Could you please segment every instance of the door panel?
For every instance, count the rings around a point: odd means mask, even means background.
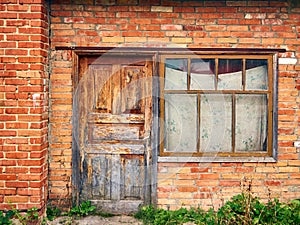
[[[143,128],[143,126],[134,124],[135,125],[129,124],[90,124],[91,127],[90,127],[89,131],[91,132],[90,137],[90,141],[93,142],[99,140],[137,140],[141,138],[142,138]]]
[[[151,162],[150,132],[152,120],[152,87],[152,59],[148,57],[140,57],[132,56],[132,60],[127,56],[112,56],[110,57],[84,57],[80,58],[79,79],[75,99],[76,103],[74,112],[79,119],[73,123],[78,128],[77,137],[80,161],[80,181],[78,193],[80,201],[90,200],[99,210],[114,213],[131,213],[137,211],[140,204],[150,204],[150,199],[151,172],[149,166]]]
[[[120,198],[123,200],[143,200],[143,195],[145,190],[143,188],[145,172],[144,171],[144,156],[142,155],[121,155],[121,189]]]
[[[143,74],[144,76],[143,70],[143,66],[123,66],[122,71],[122,100],[121,111],[127,113],[143,113],[144,111],[144,100],[143,98],[145,89],[143,85]]]
[[[112,107],[111,105],[112,101],[111,90],[111,82],[110,77],[112,73],[112,66],[110,65],[102,65],[98,66],[93,66],[93,71],[95,83],[95,93],[97,93],[95,97],[95,100],[96,104],[95,108],[100,110],[102,112],[106,112],[111,113],[111,109]]]
[[[92,199],[102,199],[107,200],[111,199],[111,175],[112,163],[111,156],[107,155],[98,155],[93,158],[91,163],[92,165],[92,182],[91,184],[92,188],[91,192],[91,196],[88,196]]]

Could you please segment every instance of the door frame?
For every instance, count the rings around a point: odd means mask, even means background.
[[[160,150],[159,141],[159,87],[158,60],[158,53],[154,51],[141,51],[141,49],[128,51],[128,49],[120,49],[116,48],[112,50],[104,47],[104,50],[72,50],[72,75],[71,73],[72,80],[72,113],[76,107],[76,103],[74,100],[76,89],[79,83],[80,77],[80,71],[79,58],[85,56],[93,56],[107,54],[115,56],[134,55],[143,56],[152,58],[152,118],[151,137],[150,137],[152,156],[151,160],[149,160],[150,176],[151,183],[148,187],[150,188],[150,199],[145,199],[145,203],[148,204],[157,205],[157,167],[159,148]],[[80,204],[79,199],[80,190],[81,186],[80,173],[81,166],[80,155],[80,150],[77,144],[76,139],[76,132],[74,132],[77,128],[75,123],[77,120],[75,112],[72,115],[72,176],[71,180],[72,186],[71,191],[72,189],[72,205],[75,206]]]

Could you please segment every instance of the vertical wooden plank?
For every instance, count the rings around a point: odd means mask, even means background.
[[[198,113],[197,118],[197,153],[201,152],[200,151],[200,150],[201,140],[200,142],[201,136],[199,135],[201,135],[200,131],[201,123],[200,125],[201,117],[201,98],[202,96],[199,92],[197,95],[197,115]]]
[[[120,164],[120,155],[119,155],[116,154],[111,156],[112,161],[111,174],[111,200],[115,201],[119,201],[120,199],[121,186],[122,186],[121,180],[121,176],[120,171],[121,171]]]
[[[79,199],[80,179],[80,170],[79,172],[80,164],[80,154],[79,143],[77,142],[79,129],[78,131],[78,122],[79,114],[77,113],[72,115],[72,131],[73,129],[72,136],[72,188],[72,205],[78,205],[79,203]],[[72,65],[73,71],[72,69],[73,90],[77,87],[79,80],[79,69],[81,68],[79,62],[79,58],[77,54],[72,54],[73,66]],[[72,107],[73,112],[77,111],[78,105],[78,100],[75,96],[73,91],[73,109]]]
[[[120,65],[113,65],[112,68],[111,82],[112,100],[112,114],[116,114],[117,115],[121,113],[121,98],[122,100],[121,91],[121,70]]]
[[[188,57],[188,61],[187,65],[188,63],[187,68],[187,90],[190,90],[191,82],[191,67],[190,69],[191,65],[191,59],[192,58]]]
[[[94,81],[96,70],[91,66],[89,66],[88,72],[85,77],[86,83],[86,96],[85,101],[87,102],[87,106],[86,110],[89,112],[93,110],[94,108],[94,100],[95,92],[94,88],[95,79]],[[85,119],[86,121],[86,118]]]
[[[149,63],[148,60],[146,60],[144,66],[142,67],[140,72],[141,74],[140,78],[141,94],[140,109],[141,113],[145,113],[146,103],[147,100],[150,95],[148,94],[149,90],[148,87],[149,89],[148,83],[150,79],[151,82],[151,77],[148,77],[149,70],[151,70],[151,67],[149,67]]]
[[[85,156],[84,152],[84,147],[86,144],[88,139],[86,129],[87,122],[86,118],[88,113],[91,108],[93,98],[90,97],[93,96],[93,90],[89,91],[87,90],[92,89],[93,89],[93,82],[88,79],[93,76],[93,70],[89,67],[87,67],[87,70],[84,75],[80,80],[78,84],[74,95],[77,100],[78,104],[77,111],[72,113],[78,113],[78,120],[76,121],[78,128],[78,133],[77,135],[78,139],[77,139],[82,158],[81,161],[83,161]],[[82,165],[81,167],[81,172],[82,170]],[[88,65],[83,65],[86,66]]]
[[[159,132],[160,130],[160,155],[163,155],[164,153],[165,142],[164,135],[164,129],[162,129],[164,126],[164,117],[165,111],[164,107],[165,107],[164,103],[165,103],[164,99],[165,73],[165,62],[166,58],[162,56],[160,58],[161,64],[160,62],[159,73],[159,79],[160,85],[159,96],[161,97],[159,101],[160,107],[160,114],[162,119],[159,120],[158,128],[159,127],[160,127]]]
[[[242,89],[244,92],[246,85],[246,60],[244,57],[242,60]]]
[[[218,81],[219,71],[219,60],[217,57],[215,60],[215,89],[216,91],[218,86],[218,82],[219,80]]]
[[[151,204],[151,197],[150,199],[151,192],[151,180],[152,182],[151,175],[153,166],[151,164],[151,160],[153,156],[152,153],[153,150],[151,144],[151,130],[153,121],[152,104],[152,99],[153,95],[152,90],[153,68],[153,64],[150,60],[146,60],[143,69],[143,80],[142,78],[143,84],[143,104],[141,107],[141,111],[144,112],[145,123],[144,124],[145,149],[145,155],[144,157],[145,161],[140,163],[143,170],[144,171],[140,171],[140,176],[144,177],[141,185],[143,185],[141,188],[141,196],[144,200],[146,204]],[[154,132],[157,133],[158,129]]]
[[[121,100],[121,112],[125,112],[126,111],[127,103],[128,94],[128,90],[126,89],[127,83],[129,83],[131,80],[130,74],[126,74],[130,71],[127,71],[125,66],[121,66],[121,71],[120,75],[121,83],[121,89],[122,93]]]
[[[236,139],[235,137],[236,133],[235,135],[236,127],[236,96],[233,92],[232,97],[232,151],[234,154],[235,150],[235,139]]]
[[[143,88],[144,86],[143,95],[143,100],[142,111],[144,112],[145,118],[144,131],[144,135],[145,137],[149,137],[152,124],[152,79],[152,65],[150,61],[146,61],[144,69]]]
[[[277,107],[278,101],[278,83],[277,70],[278,72],[277,63],[278,55],[274,53],[273,58],[270,54],[268,57],[268,72],[267,70],[268,78],[268,121],[268,140],[267,147],[268,147],[267,151],[269,156],[274,156],[277,160],[278,153],[276,150],[278,139],[277,141],[278,131],[278,111]],[[269,132],[272,130],[274,132]]]
[[[79,60],[79,71],[78,78],[77,81],[76,79],[77,83],[83,78],[87,71],[88,67],[88,57],[81,57]]]
[[[103,196],[103,192],[102,187],[104,185],[100,185],[104,182],[101,182],[101,175],[103,172],[102,167],[101,169],[101,164],[103,164],[99,161],[101,161],[100,157],[94,157],[92,161],[93,170],[92,183],[91,182],[92,190],[92,197],[95,198],[95,197],[101,199],[101,196]]]
[[[158,55],[154,55],[152,59],[151,65],[152,67],[151,71],[153,71],[151,80],[153,81],[150,87],[152,91],[152,116],[153,122],[152,120],[151,135],[148,143],[151,152],[151,156],[145,156],[147,160],[146,162],[147,166],[145,173],[146,186],[145,189],[145,204],[152,204],[156,205],[157,203],[157,164],[160,147],[159,143],[160,141],[159,114],[160,110],[159,106],[160,94],[160,87],[159,64],[159,60]]]

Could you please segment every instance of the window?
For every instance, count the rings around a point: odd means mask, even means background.
[[[273,129],[274,113],[273,106],[274,102],[273,55],[243,55],[223,54],[221,55],[161,55],[160,75],[163,79],[160,86],[161,104],[160,113],[162,118],[160,135],[161,141],[160,156],[209,156],[232,157],[246,157],[250,156],[259,157],[273,156]]]

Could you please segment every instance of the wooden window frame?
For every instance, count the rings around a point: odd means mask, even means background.
[[[160,149],[159,147],[161,161],[172,161],[170,158],[174,159],[173,161],[185,161],[184,159],[188,157],[195,158],[199,158],[200,162],[203,158],[207,158],[210,161],[228,161],[226,159],[244,161],[249,161],[249,159],[253,159],[253,161],[257,161],[269,159],[269,161],[276,161],[277,145],[277,78],[276,74],[277,68],[277,55],[269,53],[249,54],[236,53],[224,54],[217,53],[203,54],[198,54],[194,53],[187,54],[175,54],[169,53],[160,55],[159,75],[160,79],[160,140]],[[249,152],[235,152],[234,149],[235,135],[232,131],[232,138],[233,152],[200,152],[199,141],[199,134],[197,134],[198,141],[197,146],[197,152],[185,152],[165,151],[164,134],[165,136],[164,123],[165,112],[164,93],[179,93],[196,94],[199,96],[204,93],[232,94],[232,104],[235,103],[234,98],[234,94],[266,94],[268,97],[268,116],[267,135],[268,143],[266,152],[261,151]],[[216,63],[215,67],[218,68],[218,59],[242,59],[242,80],[245,81],[246,65],[246,60],[252,59],[259,60],[267,60],[268,64],[268,90],[245,90],[245,83],[244,81],[242,90],[188,90],[190,81],[190,65],[191,59],[215,59]],[[187,90],[164,90],[165,60],[170,59],[188,59],[187,80],[188,85]],[[232,130],[234,130],[235,116],[235,110],[233,110],[232,119]],[[233,104],[231,109],[236,109]],[[200,100],[196,100],[198,105]],[[200,117],[198,113],[198,120],[200,120]],[[198,121],[198,126],[201,124]]]

